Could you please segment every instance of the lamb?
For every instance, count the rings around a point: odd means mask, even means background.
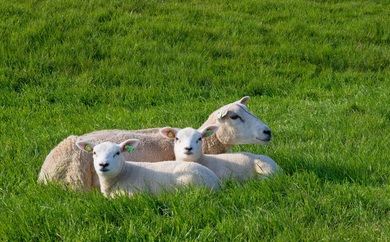
[[[131,196],[137,192],[144,191],[157,195],[164,190],[169,191],[173,191],[176,189],[182,189],[188,185],[201,186],[216,191],[220,189],[219,184],[220,181],[212,171],[205,167],[193,162],[186,163],[174,161],[167,161],[155,163],[147,162],[132,162],[126,161],[123,155],[126,151],[130,153],[138,144],[140,140],[134,139],[129,139],[119,144],[109,142],[105,142],[95,145],[94,143],[85,141],[78,141],[76,144],[80,149],[89,153],[93,153],[93,164],[100,181],[101,192],[107,197],[113,197],[118,194],[128,194]]]
[[[281,172],[281,169],[270,157],[262,155],[257,155],[245,152],[208,155],[202,153],[202,140],[207,137],[211,137],[218,129],[218,126],[214,125],[210,125],[199,131],[192,128],[178,129],[167,127],[160,130],[161,135],[167,138],[175,140],[174,150],[177,161],[196,162],[212,170],[217,176],[221,180],[231,179],[236,180],[244,180],[257,177],[267,177],[277,172]]]
[[[140,139],[140,145],[130,154],[124,153],[126,160],[137,161],[145,161],[154,162],[166,160],[174,160],[173,141],[169,139],[164,139],[159,133],[159,128],[153,128],[141,130],[105,130],[97,131],[80,136],[71,136],[61,142],[52,150],[46,158],[42,166],[39,174],[38,181],[45,183],[52,180],[68,184],[75,189],[80,189],[88,191],[92,188],[99,188],[99,180],[95,170],[92,166],[92,154],[88,153],[84,153],[76,147],[74,140],[76,137],[78,141],[87,140],[97,143],[108,141],[113,142],[119,142],[128,139]],[[213,112],[206,121],[200,128],[201,129],[209,125],[220,125],[216,134],[203,141],[203,152],[206,154],[215,154],[224,153],[230,150],[234,145],[243,144],[260,144],[265,145],[269,143],[272,136],[269,127],[248,111],[246,105],[250,98],[247,96],[235,102],[226,105]]]

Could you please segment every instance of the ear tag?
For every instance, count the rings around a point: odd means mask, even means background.
[[[125,148],[129,154],[130,153],[134,150],[134,147],[129,145],[126,145]]]
[[[85,150],[89,152],[93,149],[92,148],[91,146],[87,144],[85,147]]]
[[[206,132],[205,133],[207,137],[211,136],[213,133],[211,130],[206,130]]]
[[[174,138],[174,135],[172,131],[169,131],[167,135],[169,138]]]

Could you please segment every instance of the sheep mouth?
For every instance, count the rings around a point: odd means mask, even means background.
[[[264,142],[267,143],[271,141],[271,137],[264,139],[257,138],[255,139],[260,141],[260,143]]]
[[[104,172],[110,171],[109,170],[109,169],[105,167],[103,167],[99,169],[99,171]]]
[[[188,151],[183,153],[186,155],[193,155],[193,152]]]

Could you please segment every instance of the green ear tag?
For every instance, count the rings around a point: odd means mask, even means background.
[[[206,132],[205,133],[207,137],[211,136],[213,133],[211,130],[206,130]]]
[[[92,149],[93,148],[89,145],[86,145],[85,148],[86,151],[90,152]]]
[[[169,131],[167,135],[169,138],[173,138],[174,136],[173,132],[171,131]]]
[[[134,147],[129,145],[126,145],[125,148],[129,154],[130,153],[134,150]]]

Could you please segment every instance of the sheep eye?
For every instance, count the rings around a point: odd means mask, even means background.
[[[120,154],[119,150],[117,153],[115,153],[114,157],[120,155]]]
[[[197,143],[202,140],[202,137],[201,137],[196,141]]]
[[[238,118],[243,122],[245,122],[240,116],[235,114],[236,115],[231,116],[230,118],[234,120],[238,119]]]
[[[179,141],[179,138],[175,137],[175,141]]]
[[[93,155],[96,155],[96,152],[93,152]]]

